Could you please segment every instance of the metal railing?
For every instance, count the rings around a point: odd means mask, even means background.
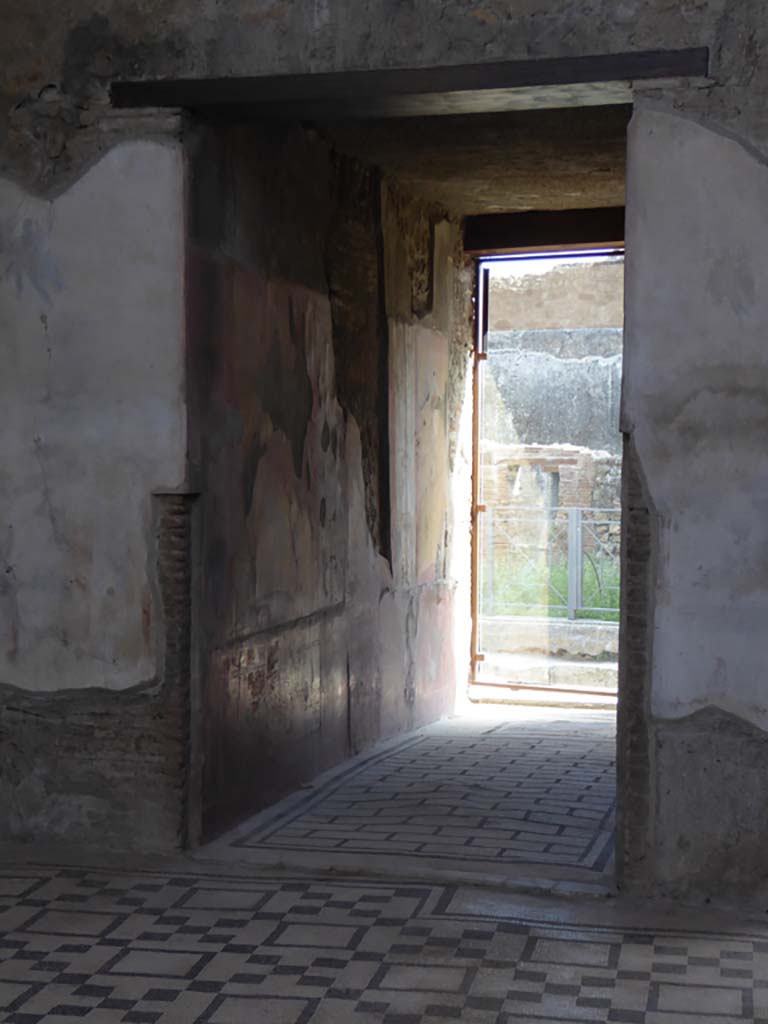
[[[481,519],[480,599],[482,616],[541,614],[572,619],[583,618],[613,620],[618,619],[620,570],[620,509],[584,507],[532,507],[487,505]]]

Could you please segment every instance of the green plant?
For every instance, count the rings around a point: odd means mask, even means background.
[[[524,616],[537,615],[556,618],[567,618],[568,566],[564,556],[532,560],[512,550],[485,560],[481,591],[481,611],[487,615],[499,614]],[[617,559],[593,557],[584,559],[582,582],[582,608],[576,612],[577,619],[618,622],[619,618],[619,597],[620,567]],[[596,611],[603,607],[608,611]]]

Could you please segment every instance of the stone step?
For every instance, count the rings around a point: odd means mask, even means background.
[[[478,673],[480,681],[520,683],[536,686],[548,686],[578,690],[603,690],[616,693],[618,681],[618,663],[614,661],[593,661],[550,658],[527,655],[487,654]]]
[[[570,659],[595,659],[608,658],[615,661],[618,653],[618,623],[598,621],[527,617],[498,616],[480,618],[480,631],[484,649],[504,654]]]
[[[617,696],[614,691],[602,690],[589,691],[541,686],[528,688],[508,687],[497,685],[472,684],[468,689],[467,698],[469,706],[478,705],[522,705],[538,707],[562,707],[592,709],[615,710],[617,703]]]

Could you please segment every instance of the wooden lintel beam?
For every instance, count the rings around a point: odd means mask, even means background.
[[[602,83],[630,83],[634,80],[707,76],[710,52],[704,47],[680,50],[636,52],[422,68],[388,69],[310,74],[194,79],[115,81],[111,88],[112,104],[117,107],[163,107],[197,109],[232,105],[262,112],[266,116],[295,116],[304,111],[316,116],[409,116],[459,112],[463,110],[498,109],[518,90],[596,86]]]
[[[525,250],[570,247],[621,247],[624,240],[624,207],[605,207],[605,208],[476,215],[466,218],[464,230],[464,247],[467,252],[476,255],[493,255]]]

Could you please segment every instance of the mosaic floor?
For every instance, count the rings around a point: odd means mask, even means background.
[[[464,875],[474,872],[478,877],[514,878],[522,875],[603,883],[612,870],[615,787],[615,713],[553,710],[543,715],[528,711],[509,720],[477,717],[456,719],[434,725],[382,750],[351,762],[306,792],[289,798],[212,847],[218,855],[230,855],[263,863],[328,869],[373,864],[376,870],[419,871],[426,865]]]
[[[768,928],[651,927],[607,900],[560,906],[459,887],[378,882],[244,877],[225,872],[191,872],[188,865],[177,874],[154,871],[120,874],[84,869],[0,868],[0,1024],[71,1024],[83,1020],[99,1024],[443,1024],[564,1024],[568,1022],[623,1022],[627,1024],[718,1024],[737,1021],[768,1022]]]

